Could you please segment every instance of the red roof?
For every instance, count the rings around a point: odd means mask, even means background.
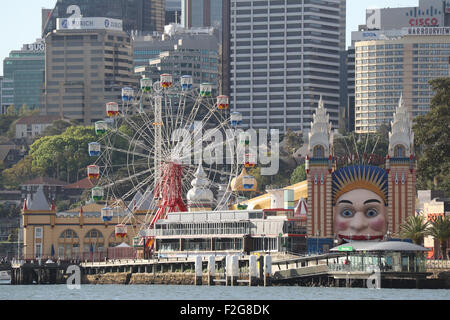
[[[93,187],[95,187],[94,186],[90,180],[88,179],[90,178],[87,178],[80,180],[72,184],[64,186],[64,189],[89,189]]]
[[[64,186],[68,184],[66,182],[51,178],[45,177],[39,177],[34,179],[33,179],[22,184],[21,185],[21,186],[32,185],[43,185],[60,186]]]
[[[35,116],[25,116],[21,118],[17,121],[17,124],[24,124],[28,125],[33,124],[52,124],[54,121],[62,119],[61,118],[60,116],[50,116],[44,115],[46,116],[37,115],[33,115]]]

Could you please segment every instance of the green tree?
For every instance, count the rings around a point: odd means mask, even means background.
[[[424,237],[427,235],[427,230],[429,226],[429,221],[425,221],[422,215],[418,215],[416,216],[409,216],[404,223],[400,226],[401,230],[400,231],[400,235],[404,238],[411,239],[415,244],[422,245]]]
[[[432,220],[431,224],[426,234],[433,237],[439,241],[440,245],[440,252],[443,259],[447,259],[447,240],[450,239],[450,216],[441,216],[441,215],[436,218]],[[438,258],[437,253],[439,252],[435,252],[435,258]]]
[[[12,105],[8,106],[8,107],[6,111],[6,115],[11,116],[17,116],[17,112],[15,107]]]
[[[75,124],[69,121],[65,120],[57,120],[52,123],[52,125],[45,128],[41,135],[44,136],[48,136],[59,135],[63,133],[67,130],[68,127],[75,125]]]
[[[335,136],[333,144],[334,146],[334,153],[340,164],[345,165],[361,163],[370,164],[376,164],[385,158],[388,150],[389,142],[388,136],[390,128],[387,124],[382,124],[376,133],[364,134],[348,133],[344,135]]]
[[[292,156],[298,149],[302,147],[304,142],[303,140],[303,136],[302,132],[295,132],[289,129],[288,128],[284,136],[282,150],[283,151],[289,155]]]
[[[37,168],[33,168],[32,163],[32,157],[29,155],[27,155],[11,168],[3,170],[2,175],[3,183],[5,188],[10,189],[17,189],[21,183],[34,178],[38,176],[43,176],[44,172]]]
[[[430,111],[426,114],[415,118],[415,122],[413,129],[415,136],[415,144],[418,161],[417,174],[417,187],[420,189],[428,189],[433,188],[445,191],[448,196],[450,192],[450,115],[449,111],[450,107],[450,77],[431,80],[430,83],[435,93],[430,105]]]
[[[306,180],[307,177],[305,168],[305,164],[301,164],[294,170],[290,178],[290,182],[292,185],[303,181]]]
[[[0,135],[5,135],[9,130],[12,122],[16,121],[18,118],[18,116],[16,115],[10,115],[6,114],[0,116]]]
[[[93,141],[97,140],[93,127],[73,126],[67,128],[65,132],[59,135],[42,137],[34,142],[30,148],[30,154],[32,157],[32,167],[43,172],[48,176],[60,179],[64,174],[67,182],[73,182],[79,178],[79,169],[84,168],[92,162],[92,158],[88,155],[88,144]]]
[[[30,109],[27,104],[23,104],[19,110],[19,112],[18,113],[20,117],[26,116],[30,116],[39,114],[41,112],[37,109]]]

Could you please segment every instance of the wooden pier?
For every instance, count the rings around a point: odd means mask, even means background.
[[[330,253],[321,255],[303,256],[276,255],[244,256],[196,256],[180,258],[112,260],[100,262],[87,262],[75,263],[71,262],[47,263],[35,261],[11,264],[11,284],[15,285],[24,284],[66,284],[71,273],[67,271],[69,266],[76,266],[80,270],[81,284],[103,284],[107,283],[128,284],[180,284],[203,285],[244,286],[296,285],[301,286],[366,287],[371,279],[375,279],[374,284],[384,288],[449,288],[450,281],[436,278],[430,279],[430,272],[394,272],[386,270],[381,271],[377,274],[370,270],[359,270],[336,264],[336,260],[344,258],[343,254]]]

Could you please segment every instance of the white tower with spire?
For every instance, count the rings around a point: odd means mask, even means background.
[[[333,142],[332,125],[329,119],[329,116],[326,111],[324,107],[324,103],[321,96],[316,112],[313,116],[313,120],[311,123],[311,130],[309,133],[309,151],[310,157],[319,158],[326,158],[330,155]]]
[[[412,123],[410,113],[404,102],[403,96],[401,95],[397,108],[392,121],[391,122],[391,131],[389,134],[389,149],[388,153],[391,158],[409,158],[410,155],[414,153],[413,147],[414,145],[414,134],[412,130]]]
[[[308,153],[305,160],[305,167],[307,175],[308,190],[307,209],[307,243],[308,251],[314,253],[322,252],[328,248],[333,246],[333,236],[332,224],[333,220],[332,213],[331,190],[332,178],[332,172],[334,168],[333,149],[333,141],[332,126],[325,108],[324,103],[321,97],[311,123],[311,130],[309,134],[309,142]]]
[[[388,228],[393,238],[400,238],[400,231],[402,223],[410,216],[415,214],[415,209],[416,160],[414,153],[414,134],[412,130],[412,118],[408,106],[405,105],[403,96],[401,96],[391,124],[391,131],[389,134],[389,148],[385,167],[388,174]]]
[[[209,189],[210,183],[204,170],[201,163],[194,175],[194,178],[191,184],[194,187],[188,191],[187,196],[188,207],[190,212],[199,211],[211,211],[214,201],[214,197],[213,192]]]

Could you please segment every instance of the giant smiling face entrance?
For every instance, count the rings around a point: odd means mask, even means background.
[[[352,166],[342,168],[333,173],[332,177],[333,209],[333,231],[338,239],[347,241],[356,240],[381,240],[386,233],[388,225],[387,212],[387,195],[388,189],[387,176],[387,172],[379,167],[369,166]]]

